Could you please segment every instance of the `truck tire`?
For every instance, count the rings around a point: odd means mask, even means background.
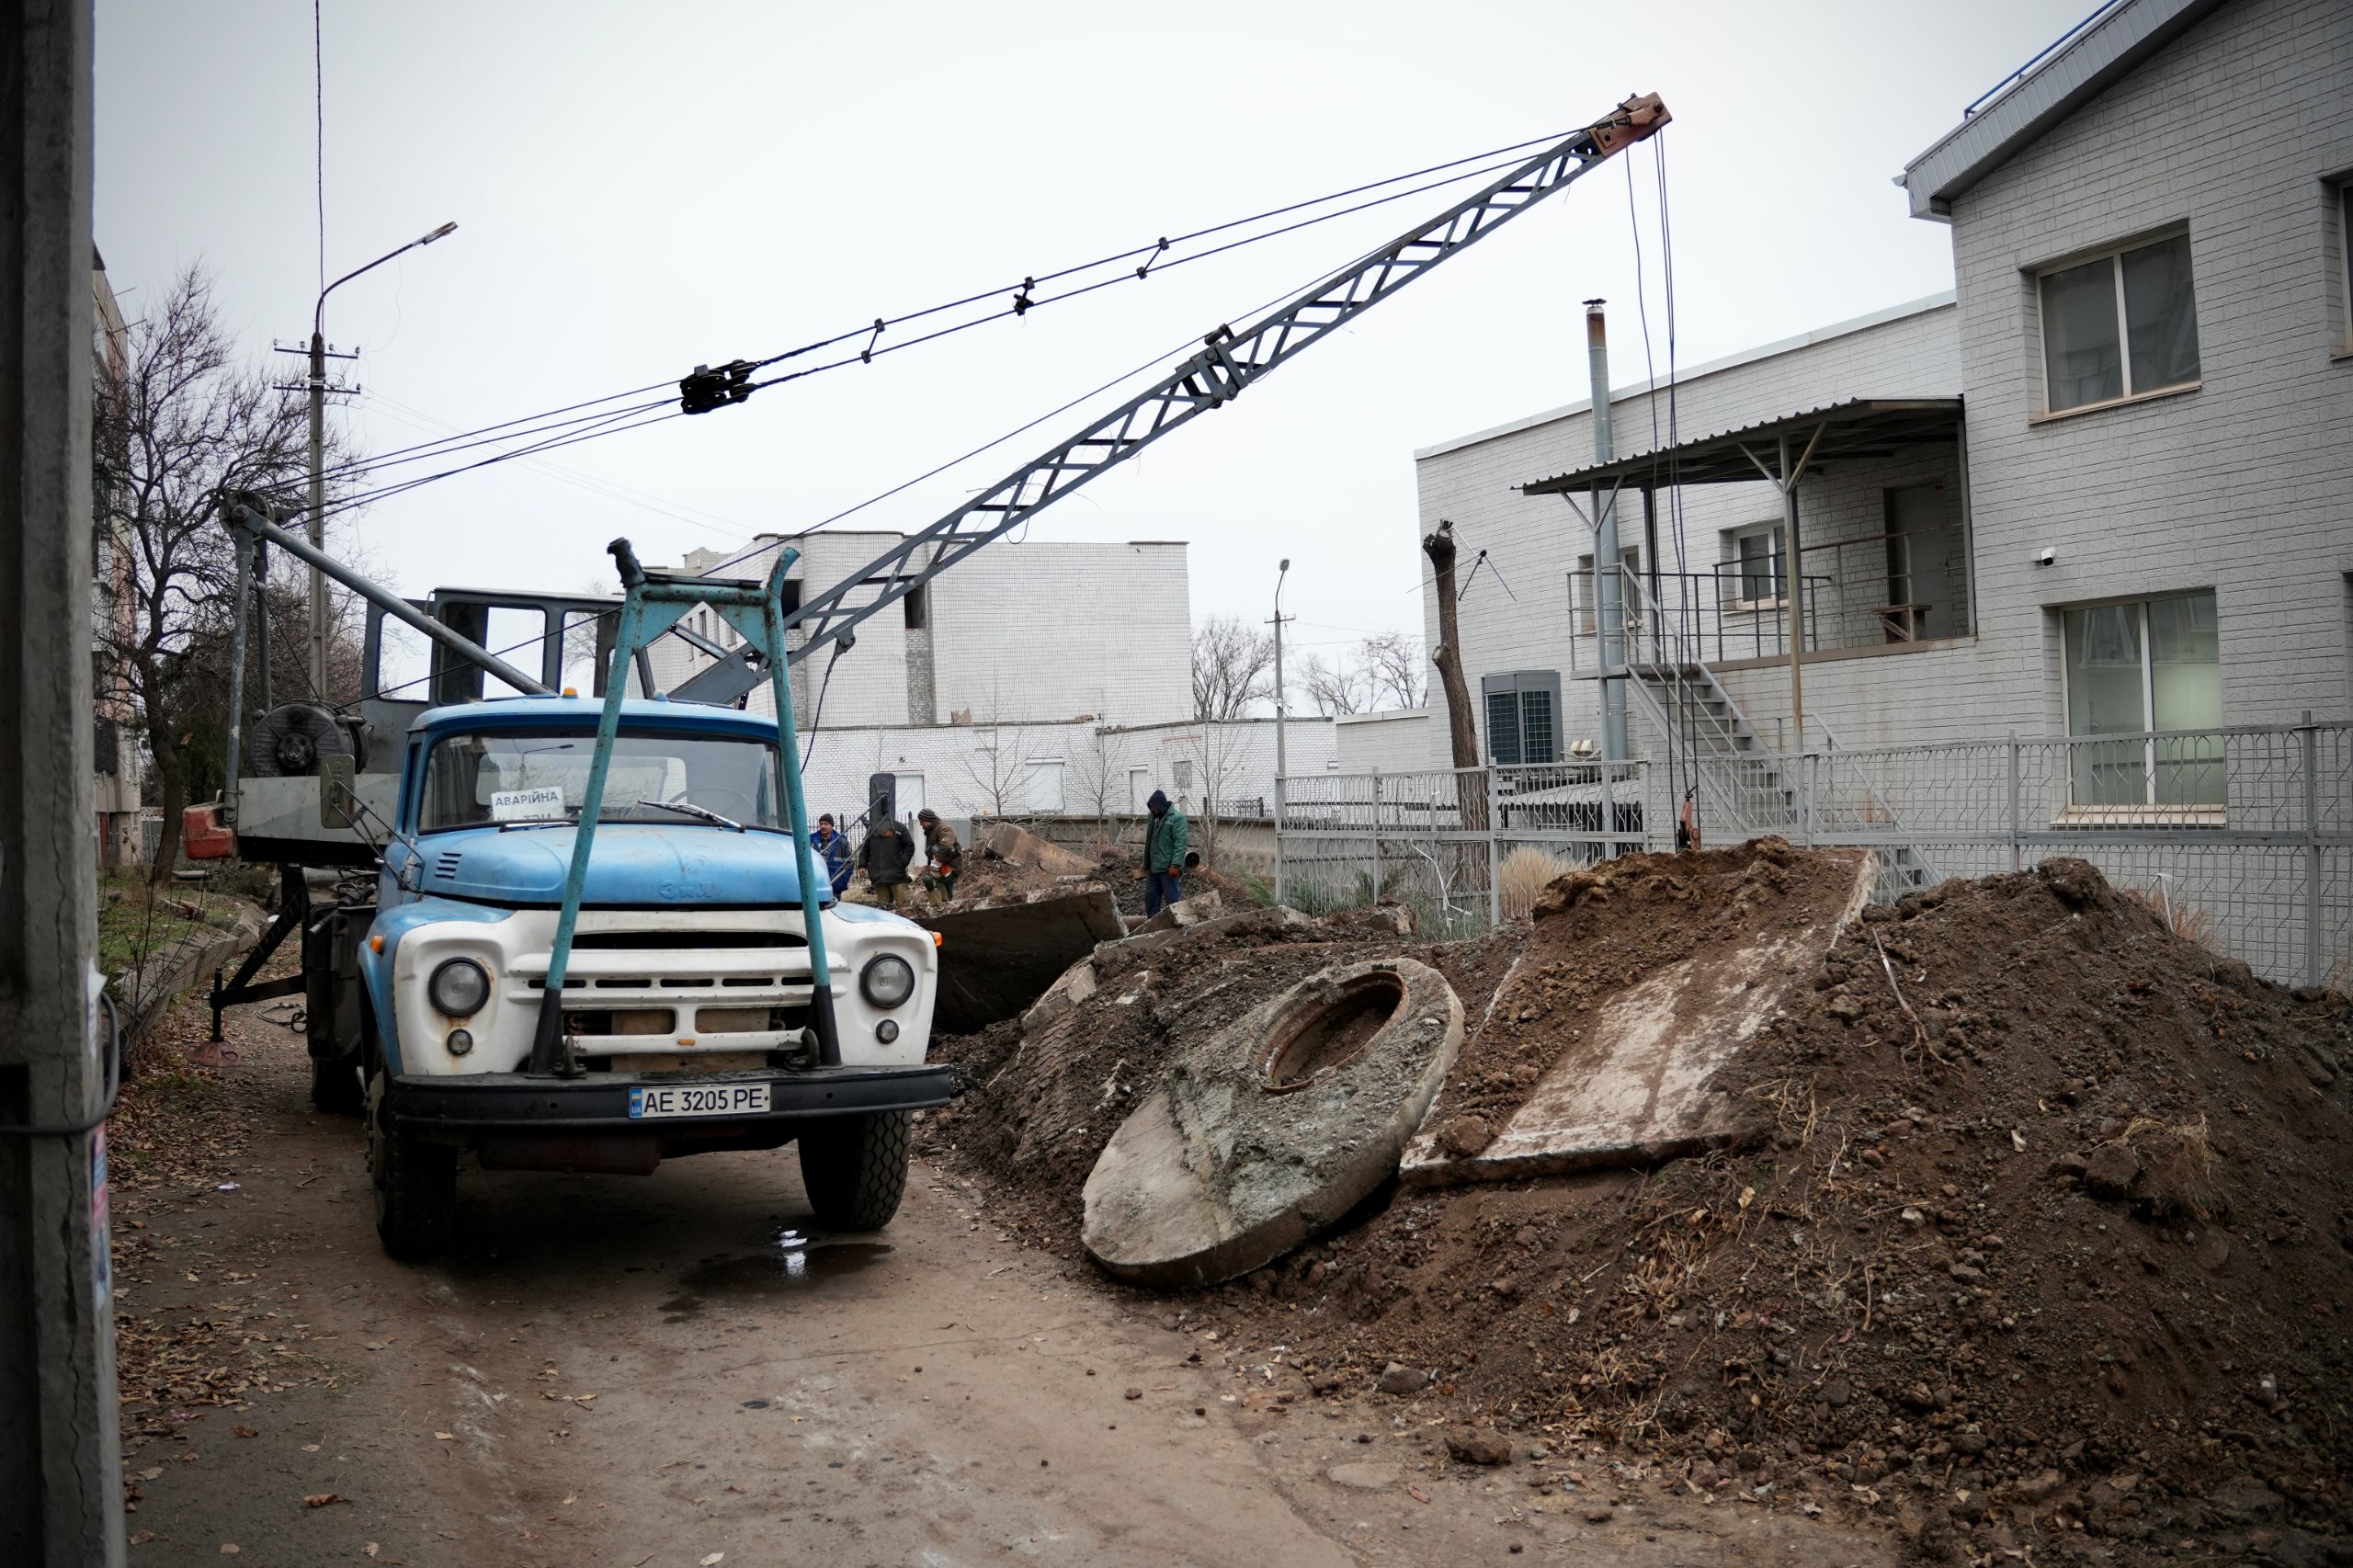
[[[336,1057],[311,1058],[312,1096],[315,1109],[324,1114],[340,1116],[358,1116],[365,1109],[365,1095],[360,1080],[357,1053]]]
[[[367,1108],[368,1154],[377,1230],[386,1255],[403,1261],[425,1260],[447,1248],[454,1227],[456,1150],[390,1131],[383,1099],[388,1079],[380,1066],[370,1084]]]
[[[799,1134],[799,1158],[805,1188],[821,1230],[861,1233],[884,1228],[895,1215],[904,1196],[909,1158],[910,1112],[896,1111],[825,1119]]]

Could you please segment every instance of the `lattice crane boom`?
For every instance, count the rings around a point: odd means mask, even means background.
[[[1655,94],[1628,99],[1609,115],[1529,159],[1486,187],[1377,249],[1240,331],[1222,325],[1175,371],[922,530],[911,534],[830,587],[806,597],[785,619],[807,636],[789,655],[793,662],[851,635],[859,624],[1188,421],[1227,403],[1261,378],[1440,264],[1667,123],[1671,116]]]

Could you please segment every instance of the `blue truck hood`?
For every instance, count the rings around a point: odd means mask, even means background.
[[[595,835],[583,903],[589,906],[769,906],[800,903],[801,889],[790,836],[777,832],[738,832],[704,825],[601,824]],[[576,836],[575,829],[551,827],[453,831],[425,835],[416,841],[424,858],[419,882],[421,892],[511,906],[560,905]],[[831,902],[820,865],[821,901]]]

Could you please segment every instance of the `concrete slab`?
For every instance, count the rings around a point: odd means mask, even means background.
[[[1408,1146],[1399,1168],[1404,1182],[1419,1186],[1506,1180],[1599,1167],[1644,1164],[1696,1153],[1722,1142],[1732,1131],[1731,1106],[1704,1091],[1709,1081],[1761,1028],[1797,986],[1807,983],[1847,923],[1868,903],[1877,876],[1876,858],[1865,851],[1824,852],[1853,864],[1850,893],[1833,917],[1768,927],[1727,953],[1718,950],[1663,966],[1601,1006],[1594,1028],[1563,1031],[1563,1051],[1491,1141],[1472,1148],[1441,1112]],[[1495,999],[1506,1006],[1513,978],[1507,976]]]
[[[1101,870],[1096,858],[1057,845],[1012,823],[997,822],[980,833],[969,849],[1051,876],[1097,876]]]
[[[915,916],[922,925],[941,934],[939,981],[934,1027],[938,1033],[969,1033],[1022,1013],[1039,1000],[1074,961],[1089,957],[1098,943],[1121,937],[1126,927],[1110,890],[1098,882],[1042,891],[1025,899],[958,905]]]
[[[1442,974],[1407,959],[1383,959],[1334,966],[1283,992],[1184,1054],[1108,1142],[1085,1187],[1082,1243],[1099,1265],[1120,1278],[1164,1288],[1198,1287],[1236,1277],[1279,1257],[1336,1222],[1389,1176],[1454,1062],[1462,1034],[1462,1006]]]

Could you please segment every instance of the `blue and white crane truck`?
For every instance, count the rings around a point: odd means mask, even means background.
[[[214,981],[214,1035],[223,1006],[301,993],[320,1107],[365,1112],[380,1235],[396,1256],[431,1254],[449,1234],[457,1154],[471,1149],[485,1168],[647,1172],[666,1155],[798,1143],[808,1196],[826,1228],[871,1229],[889,1221],[904,1190],[910,1115],[955,1093],[950,1071],[925,1063],[938,970],[931,934],[892,914],[834,903],[809,846],[787,666],[824,648],[847,652],[857,627],[1060,499],[1245,390],[1393,293],[1669,122],[1665,105],[1648,94],[1526,158],[1481,188],[1239,329],[1222,324],[1169,374],[835,584],[801,596],[789,550],[763,585],[644,573],[620,541],[623,601],[443,589],[420,603],[398,598],[278,526],[256,496],[222,498],[239,553],[228,779],[222,802],[189,809],[189,854],[237,854],[281,867],[279,917],[233,982]],[[252,569],[265,545],[329,574],[370,603],[358,703],[271,705],[265,664],[259,710],[245,713],[243,657]],[[386,634],[403,625],[436,643],[429,706],[380,682]],[[749,399],[757,363],[699,367],[679,383],[683,413],[706,414]],[[643,650],[666,632],[713,661],[661,701]],[[495,619],[529,618],[540,671],[518,671],[482,645]],[[683,618],[706,604],[741,636],[731,647],[702,638]],[[278,946],[301,932],[301,973],[257,980]],[[774,687],[776,723],[732,709],[764,680]],[[563,688],[574,663],[594,684],[586,700]],[[526,696],[483,701],[485,675]]]
[[[810,846],[787,664],[781,596],[790,551],[765,583],[678,582],[642,571],[624,540],[611,546],[627,591],[620,604],[456,594],[398,617],[439,642],[434,704],[397,702],[379,680],[387,595],[374,589],[361,713],[269,710],[250,737],[231,734],[241,763],[236,825],[214,833],[199,809],[192,852],[234,850],[287,868],[278,922],[233,985],[215,982],[215,1010],[268,994],[305,994],[315,1098],[324,1109],[363,1109],[378,1231],[393,1256],[429,1256],[449,1240],[459,1155],[472,1151],[484,1169],[649,1173],[666,1156],[798,1144],[803,1183],[820,1227],[862,1232],[887,1224],[904,1193],[911,1114],[953,1096],[952,1070],[926,1061],[938,967],[933,933],[886,911],[836,902]],[[627,675],[643,646],[705,605],[764,655],[779,719],[702,702],[626,697]],[[563,644],[550,634],[536,681],[451,628],[486,624],[483,608],[588,616],[599,629],[601,688],[592,699],[547,691]],[[256,540],[301,547],[249,497],[230,503],[243,559]],[[255,983],[269,947],[300,929],[304,973]],[[529,695],[479,700],[485,672]],[[378,739],[404,708],[415,710],[391,747]]]

